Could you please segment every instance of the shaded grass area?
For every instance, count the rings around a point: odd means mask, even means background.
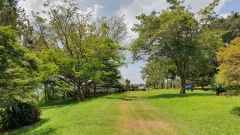
[[[165,98],[182,98],[195,97],[199,97],[210,96],[214,96],[217,94],[213,93],[189,93],[184,95],[173,93],[175,94],[160,94],[147,97],[148,98],[152,99]]]
[[[221,96],[216,96],[214,91],[202,91],[198,90],[193,92],[187,91],[187,95],[180,95],[178,90],[152,90],[150,91],[138,91],[114,94],[94,99],[90,99],[85,102],[78,102],[70,100],[62,102],[53,102],[46,105],[41,105],[43,111],[40,122],[8,133],[8,134],[13,135],[24,134],[22,135],[53,134],[94,134],[98,135],[103,134],[115,134],[119,135],[124,134],[156,134],[160,133],[163,134],[172,133],[168,130],[172,130],[174,134],[205,135],[216,134],[220,135],[229,134],[240,134],[239,126],[240,124],[240,97],[238,96],[229,97]],[[169,123],[174,126],[162,131],[150,129],[154,126],[148,126],[150,121],[158,123],[162,121]],[[137,133],[134,129],[140,123],[146,124],[145,129],[148,132],[141,132],[140,129]],[[121,127],[121,121],[119,122],[122,118],[124,122],[134,126],[124,125],[127,127]],[[124,106],[127,107],[125,111],[121,111]],[[134,120],[136,121],[129,122],[129,120]],[[127,129],[124,131],[121,129]]]

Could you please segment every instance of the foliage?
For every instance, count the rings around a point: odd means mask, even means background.
[[[1,122],[1,126],[3,130],[5,130],[22,126],[36,122],[39,120],[39,112],[30,117],[30,115],[38,109],[38,107],[34,105],[30,105],[29,102],[31,102],[35,99],[35,95],[34,91],[38,82],[37,77],[36,71],[38,68],[38,60],[35,55],[30,52],[24,47],[17,42],[17,38],[16,31],[4,26],[0,26],[0,53],[1,57],[0,62],[0,86],[1,84],[0,93],[1,97],[0,98]]]
[[[224,42],[224,43],[229,44],[230,44],[231,40],[233,40],[235,37],[240,36],[240,13],[238,12],[232,12],[231,14],[224,18],[224,17],[217,18],[214,22],[210,24],[211,29],[218,29],[219,27],[224,30],[227,31],[223,34],[222,38]]]
[[[0,90],[1,94],[1,103],[4,101],[11,101],[17,99],[21,101],[24,101],[32,98],[32,95],[34,95],[33,90],[35,88],[35,84],[37,83],[35,71],[38,67],[37,65],[37,61],[36,57],[22,46],[16,41],[16,36],[15,31],[14,31],[8,27],[1,26],[0,29],[0,45],[1,59],[0,68],[1,66],[0,76],[1,82],[0,80],[1,86]],[[1,104],[1,106],[1,107],[5,105]]]
[[[17,31],[16,32],[20,39],[19,42],[20,42],[26,47],[30,49],[29,45],[32,41],[31,37],[32,33],[32,27],[30,24],[30,22],[24,10],[25,9],[23,9],[17,5],[18,1],[19,0],[1,0],[0,3],[0,26],[8,26]]]
[[[129,91],[131,87],[130,84],[130,80],[128,79],[126,79],[125,84],[125,90],[128,91]]]
[[[41,70],[44,76],[42,82],[49,82],[49,78],[54,78],[54,85],[60,85],[55,81],[63,81],[73,90],[67,90],[76,100],[84,101],[88,90],[88,81],[91,80],[96,84],[101,82],[105,79],[105,84],[114,85],[119,78],[119,72],[117,68],[123,65],[125,57],[122,52],[126,48],[120,45],[120,43],[125,37],[126,29],[126,25],[121,17],[113,17],[108,20],[104,17],[92,23],[90,20],[92,13],[85,10],[81,11],[74,2],[65,0],[62,4],[52,4],[48,1],[43,5],[49,10],[42,12],[49,18],[47,19],[40,17],[40,13],[33,13],[33,17],[35,18],[34,23],[37,29],[34,29],[34,40],[32,45],[35,51],[39,53],[39,56],[45,57],[48,61],[44,61],[46,65],[50,64],[53,68],[49,74],[49,71]],[[111,63],[112,68],[106,63]],[[61,90],[66,92],[66,87]],[[46,93],[50,90],[45,89]],[[45,85],[45,88],[49,85]]]
[[[115,63],[110,61],[107,61],[103,64],[105,65],[101,72],[104,73],[101,76],[101,81],[102,79],[105,88],[112,88],[110,87],[120,88],[120,84],[119,81],[121,78],[121,74],[119,70],[118,69],[119,67],[120,66]]]
[[[0,3],[0,26],[7,26],[9,25],[15,28],[17,24],[18,15],[17,2],[16,0],[1,0]]]
[[[146,78],[146,86],[149,87],[157,88],[158,89],[160,85],[162,89],[166,78],[170,75],[168,71],[171,69],[172,65],[167,60],[161,59],[158,58],[158,59],[151,60],[151,61],[147,63],[145,67],[142,67],[141,74],[142,72],[142,79],[145,80]]]
[[[21,127],[35,123],[39,121],[40,121],[41,110],[40,109],[36,104],[32,103],[26,103],[19,101],[15,101],[15,103],[13,103],[9,106],[3,109],[2,108],[0,112],[1,114],[1,128],[3,131],[7,131],[7,130]]]
[[[222,93],[227,91],[227,87],[222,84],[218,83],[216,79],[217,77],[217,75],[215,75],[211,81],[212,88],[216,91],[216,95],[220,95]]]
[[[231,43],[226,47],[224,47],[220,48],[217,54],[218,61],[222,64],[217,68],[220,70],[217,76],[217,82],[226,86],[231,87],[239,87],[240,85],[240,64],[239,59],[240,61],[240,37],[239,39],[238,37],[231,41]]]
[[[154,59],[158,58],[167,59],[171,60],[175,65],[177,69],[179,75],[181,79],[181,86],[180,93],[185,95],[185,91],[187,72],[190,67],[188,66],[192,64],[200,57],[210,57],[218,47],[221,43],[221,32],[217,30],[213,31],[209,30],[208,25],[203,24],[210,22],[215,18],[206,18],[206,16],[214,16],[213,8],[218,4],[218,0],[216,0],[204,9],[201,10],[198,15],[202,19],[196,19],[195,14],[190,12],[189,7],[185,7],[181,4],[185,1],[177,1],[169,0],[170,6],[169,8],[160,12],[153,11],[150,15],[143,14],[136,17],[142,23],[138,24],[135,24],[132,30],[139,33],[139,37],[131,45],[133,57],[136,60],[142,59],[147,56],[149,56],[149,59]]]

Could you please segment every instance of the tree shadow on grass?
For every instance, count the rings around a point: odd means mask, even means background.
[[[120,100],[131,101],[136,100],[140,98],[136,96],[127,96],[123,98]]]
[[[103,98],[106,99],[114,99],[117,100],[115,99],[121,100],[130,101],[139,99],[139,97],[135,96],[127,96],[126,93],[117,93],[112,96],[107,96]]]
[[[151,96],[145,98],[150,99],[166,98],[182,98],[193,97],[197,97],[212,96],[216,96],[216,94],[212,93],[189,93],[185,94],[162,94]]]
[[[30,125],[26,126],[20,128],[5,132],[4,134],[12,135],[27,134],[32,134],[32,132],[34,132],[38,134],[53,134],[55,131],[55,129],[50,128],[47,130],[38,130],[36,129],[40,127],[49,121],[49,119],[40,119],[42,120],[38,122]]]
[[[92,98],[86,98],[85,101],[82,102],[72,98],[60,100],[52,101],[46,102],[48,103],[42,103],[38,105],[42,108],[46,108],[45,109],[56,107],[54,108],[59,108],[63,107],[67,105],[75,105],[81,103],[87,103],[99,98],[100,97],[93,98],[95,97],[90,97]]]
[[[70,99],[66,100],[60,100],[52,101],[45,103],[40,104],[39,106],[42,108],[47,108],[58,107],[58,108],[66,106],[66,105],[75,104],[79,103],[79,101],[73,99]]]
[[[124,92],[120,93],[115,93],[104,96],[100,97],[103,99],[122,99],[126,97],[126,93]]]
[[[240,116],[240,107],[234,107],[231,111],[230,113],[236,115]]]

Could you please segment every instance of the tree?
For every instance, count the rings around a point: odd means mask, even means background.
[[[1,0],[0,3],[0,25],[3,26],[7,26],[9,25],[13,27],[11,28],[16,28],[17,24],[18,14],[17,1],[15,0]]]
[[[168,74],[169,65],[168,61],[163,59],[155,59],[148,62],[144,68],[143,66],[141,71],[142,75],[142,79],[145,80],[146,78],[146,85],[151,87],[151,86],[158,89],[160,85],[162,89],[164,86],[165,79],[168,79],[169,73]]]
[[[49,10],[43,13],[48,16],[49,20],[41,18],[39,13],[32,13],[35,19],[34,23],[39,30],[34,31],[34,35],[35,39],[33,48],[39,49],[39,51],[47,50],[46,55],[50,63],[54,63],[58,68],[58,77],[62,77],[61,79],[73,87],[73,91],[69,91],[76,100],[84,101],[88,90],[88,81],[93,80],[98,82],[101,78],[100,73],[106,65],[103,63],[110,61],[114,63],[119,66],[123,64],[124,55],[120,52],[126,49],[121,46],[119,40],[122,39],[118,36],[113,37],[108,34],[116,29],[116,33],[122,35],[121,33],[126,31],[126,29],[117,29],[119,25],[119,27],[124,27],[121,25],[125,23],[116,24],[112,29],[109,24],[105,19],[101,19],[99,23],[97,22],[91,23],[90,19],[91,15],[91,12],[84,11],[80,11],[75,3],[71,1],[64,1],[64,4],[60,5],[50,4],[49,1],[44,4]]]
[[[39,116],[40,112],[39,108],[34,104],[35,96],[34,89],[36,89],[37,82],[38,84],[36,71],[38,67],[38,62],[36,56],[27,50],[26,48],[19,44],[17,37],[17,32],[9,27],[4,26],[0,26],[0,86],[1,84],[0,93],[0,101],[1,129],[5,130],[22,126],[36,122],[40,120]]]
[[[30,43],[32,42],[31,37],[32,26],[31,26],[26,14],[25,13],[24,9],[18,7],[17,2],[19,1],[15,0],[1,0],[0,3],[0,26],[9,26],[17,32],[16,34],[18,35],[20,40],[18,41],[20,42],[25,46]]]
[[[218,83],[222,84],[229,87],[239,87],[240,85],[240,64],[239,59],[240,61],[240,38],[238,37],[237,37],[233,40],[232,40],[230,44],[226,47],[221,47],[217,53],[217,56],[219,63],[220,61],[220,66],[218,67],[219,71],[216,79]]]
[[[222,35],[222,38],[224,42],[224,43],[229,44],[235,37],[240,36],[240,13],[238,12],[233,12],[225,18],[224,17],[218,18],[213,22],[210,24],[210,28],[214,30],[219,28],[220,26],[223,30],[227,31]]]
[[[201,54],[197,55],[194,60],[190,63],[187,75],[188,80],[189,80],[192,87],[191,88],[192,92],[194,88],[195,83],[196,84],[202,87],[203,91],[204,90],[204,86],[211,84],[211,82],[214,76],[217,72],[217,68],[218,64],[216,60],[216,54],[213,50],[212,54],[208,54],[208,52],[206,51],[202,51]],[[218,47],[214,48],[217,49],[218,49]]]
[[[195,53],[198,44],[197,41],[197,36],[196,34],[198,26],[197,20],[193,16],[193,14],[188,11],[189,10],[184,8],[186,7],[180,6],[180,2],[172,3],[168,10],[164,10],[161,14],[155,11],[154,11],[147,17],[144,13],[136,18],[142,22],[140,25],[136,24],[133,29],[135,31],[140,33],[138,39],[134,41],[132,45],[133,51],[133,55],[135,59],[139,57],[144,53],[149,55],[153,57],[153,56],[160,57],[166,57],[174,62],[177,68],[178,73],[182,81],[180,93],[185,95],[185,89],[186,83],[185,85],[187,66],[190,59]]]
[[[139,36],[131,45],[133,57],[136,60],[142,59],[144,55],[145,56],[149,56],[149,59],[161,58],[170,59],[175,65],[177,69],[179,75],[181,79],[181,88],[180,93],[185,95],[185,91],[187,72],[190,63],[195,60],[195,55],[202,55],[203,50],[208,48],[214,48],[210,45],[218,46],[221,41],[218,36],[217,32],[212,32],[202,23],[207,20],[203,18],[200,20],[196,19],[194,14],[189,11],[189,9],[181,5],[182,1],[167,0],[171,4],[168,9],[161,12],[152,11],[152,13],[148,16],[144,14],[136,17],[142,23],[138,24],[135,24],[132,30],[139,33]],[[204,9],[209,12],[201,12],[202,16],[207,15],[212,15],[211,12],[218,2],[217,0],[216,0]],[[211,40],[207,41],[208,38],[209,40],[212,33],[215,37]],[[215,49],[211,49],[208,51],[212,51]]]
[[[128,79],[126,79],[125,84],[125,90],[128,91],[130,90],[130,80]]]
[[[120,84],[119,81],[121,78],[121,73],[118,69],[119,67],[120,66],[115,63],[116,62],[107,61],[106,60],[104,68],[102,70],[102,74],[101,79],[103,83],[103,87],[108,89],[109,88],[120,88]]]
[[[28,96],[28,94],[34,94],[33,91],[36,80],[35,79],[35,71],[38,67],[37,62],[37,58],[25,48],[18,43],[16,39],[16,31],[13,30],[8,27],[1,26],[0,29],[0,33],[1,43],[0,41],[1,61],[0,65],[1,69],[0,71],[1,83],[1,92],[2,96],[1,97],[3,101],[7,99],[10,100],[14,100],[15,98],[19,99],[23,99],[32,98],[31,96]]]

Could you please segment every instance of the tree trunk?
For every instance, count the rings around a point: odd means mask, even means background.
[[[52,98],[54,98],[55,92],[54,88],[52,88]]]
[[[201,83],[202,90],[204,90],[204,85]]]
[[[50,98],[51,94],[50,90],[51,90],[48,86],[48,90],[46,91],[47,93],[47,100],[52,100]]]
[[[46,104],[47,102],[47,86],[45,82],[44,83],[44,98]]]
[[[81,88],[82,82],[79,80],[77,80],[77,95],[74,95],[75,99],[82,101],[84,101],[84,99],[83,95],[84,95],[82,91],[81,92]]]
[[[96,88],[97,84],[94,83],[94,97],[96,97]]]
[[[165,88],[164,87],[164,78],[161,82],[161,89]]]
[[[191,87],[192,85],[191,90],[192,92],[194,89],[194,79],[192,77],[191,82]]]
[[[180,94],[186,94],[186,81],[184,79],[186,78],[182,77],[181,78],[181,85]]]
[[[168,90],[168,75],[167,78],[166,83],[166,87]]]
[[[88,80],[86,80],[85,83],[85,91],[84,95],[86,98],[88,91]]]
[[[186,94],[186,80],[187,66],[187,62],[183,59],[178,59],[180,60],[176,59],[175,58],[175,63],[177,67],[177,70],[180,76],[181,81],[181,85],[180,94]]]

